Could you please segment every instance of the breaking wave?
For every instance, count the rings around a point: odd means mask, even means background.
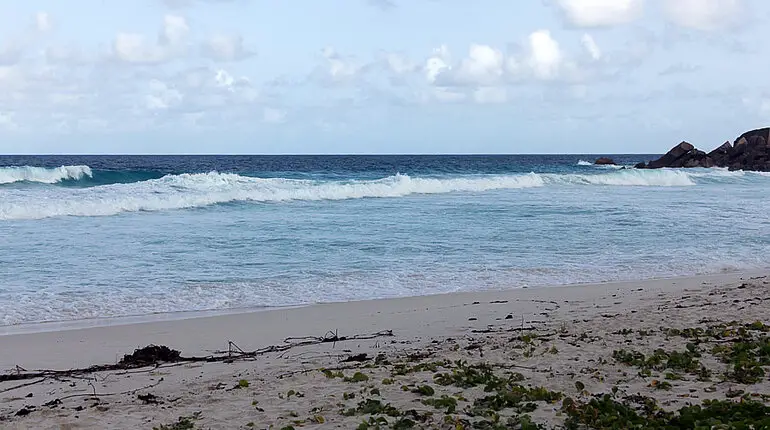
[[[236,202],[270,202],[340,200],[371,198],[395,198],[421,194],[440,194],[460,192],[478,193],[491,191],[560,186],[627,186],[650,187],[684,187],[696,185],[696,181],[717,181],[731,178],[735,174],[720,170],[692,172],[665,169],[657,170],[624,169],[594,174],[541,174],[537,173],[491,176],[431,177],[412,177],[400,174],[376,180],[325,181],[278,178],[259,178],[219,172],[171,175],[132,183],[119,183],[81,188],[49,186],[19,189],[0,189],[0,220],[37,219],[64,216],[109,216],[127,212],[158,211],[197,208]],[[39,169],[34,177],[39,181],[47,180],[53,183],[58,177],[73,178],[89,174],[90,169]]]
[[[86,177],[91,178],[94,174],[89,166],[63,166],[55,168],[50,168],[26,166],[22,166],[0,167],[0,184],[7,184],[21,182],[29,182],[36,183],[53,184],[69,180],[80,180]]]
[[[588,161],[583,160],[579,160],[577,163],[578,166],[593,166],[594,163],[592,163]]]

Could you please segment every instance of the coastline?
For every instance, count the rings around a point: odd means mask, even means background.
[[[708,279],[725,277],[730,278],[736,276],[755,276],[770,272],[769,269],[737,270],[732,270],[716,273],[662,277],[657,277],[635,280],[611,281],[591,283],[558,284],[529,286],[510,288],[493,288],[468,291],[443,292],[413,296],[392,297],[344,301],[336,301],[279,306],[267,306],[166,312],[146,314],[66,320],[41,321],[10,325],[0,326],[0,340],[6,336],[27,335],[41,333],[79,330],[91,328],[98,328],[164,322],[245,314],[281,311],[291,309],[302,309],[319,306],[379,302],[384,302],[396,300],[407,300],[424,297],[433,297],[438,298],[459,295],[467,295],[524,290],[595,287],[603,286],[607,287],[620,286],[632,283],[642,283],[672,281],[679,280],[683,282],[694,279]]]
[[[347,337],[392,330],[392,338],[312,345],[232,363],[184,363],[138,373],[100,372],[92,385],[77,379],[45,380],[33,386],[0,394],[0,414],[11,428],[59,428],[65,424],[80,428],[97,428],[106,418],[117,427],[147,428],[198,412],[202,428],[242,428],[251,421],[261,428],[281,428],[292,423],[291,413],[299,406],[282,407],[276,396],[291,390],[304,392],[302,416],[317,408],[323,409],[326,422],[344,425],[361,422],[338,413],[336,404],[356,405],[357,401],[343,402],[340,396],[349,383],[327,380],[322,373],[305,371],[340,366],[340,358],[355,354],[383,355],[390,361],[431,350],[430,359],[488,361],[528,367],[556,369],[553,378],[536,371],[525,374],[534,382],[565,392],[574,391],[574,372],[589,367],[605,373],[603,382],[582,380],[592,394],[610,389],[607,381],[619,379],[618,366],[611,357],[614,349],[644,346],[646,354],[672,340],[656,332],[663,327],[684,328],[706,324],[706,320],[751,322],[766,318],[768,307],[765,272],[747,272],[614,283],[454,293],[437,295],[313,305],[302,307],[97,327],[0,336],[0,375],[19,366],[25,369],[69,369],[116,363],[123,355],[150,344],[164,345],[180,351],[183,356],[203,356],[227,349],[229,340],[247,352],[272,345],[285,345],[286,338],[325,335],[331,331]],[[688,390],[703,391],[702,383],[694,380],[677,381],[672,392],[651,391],[649,378],[636,378],[630,370],[616,385],[627,391],[648,391],[672,407],[684,404]],[[564,334],[538,344],[538,352],[528,356],[509,350],[511,335],[524,332],[539,336],[555,332]],[[89,409],[77,411],[84,399],[68,400],[52,409],[43,404],[67,396],[89,396],[89,392],[125,394],[101,396]],[[166,409],[137,403],[137,391],[156,383],[150,391],[165,400]],[[411,392],[387,392],[388,388],[374,384],[389,403],[407,405],[416,400]],[[213,391],[206,388],[244,379],[250,380],[254,389]],[[656,334],[634,341],[612,333],[623,329],[633,333],[639,330]],[[701,399],[723,396],[735,386],[715,384],[716,390]],[[598,341],[591,343],[570,342],[568,337],[587,334]],[[742,388],[747,392],[768,392],[767,377],[760,385]],[[359,371],[377,374],[376,380],[388,379],[382,367]],[[430,382],[431,377],[422,374],[408,380],[410,384]],[[35,411],[18,417],[13,414],[29,404]],[[537,413],[532,416],[550,424],[556,417]],[[14,387],[13,382],[0,383],[0,391]],[[739,312],[733,302],[747,302]],[[249,402],[271,405],[248,408]],[[710,359],[716,373],[723,367]],[[683,342],[675,339],[675,347],[683,348]],[[223,402],[236,396],[236,403]],[[465,393],[466,399],[479,394]]]
[[[416,307],[433,305],[440,302],[449,307],[476,300],[524,300],[528,298],[560,296],[556,291],[567,291],[566,296],[580,296],[589,291],[587,298],[600,294],[604,290],[626,290],[636,286],[667,289],[681,285],[693,286],[702,282],[734,282],[743,278],[762,275],[766,271],[739,271],[728,273],[645,279],[640,281],[616,281],[601,283],[575,284],[469,291],[355,301],[322,303],[293,306],[165,313],[147,315],[54,322],[44,322],[0,327],[0,349],[0,372],[7,363],[19,364],[22,357],[11,354],[19,344],[48,344],[65,345],[75,342],[85,346],[92,353],[101,349],[100,339],[112,339],[106,348],[120,347],[108,356],[105,351],[84,358],[79,350],[74,357],[64,353],[67,361],[60,363],[47,360],[40,362],[32,361],[31,368],[56,368],[84,360],[108,364],[115,354],[130,353],[129,349],[151,343],[173,345],[186,352],[199,354],[222,347],[223,338],[229,332],[230,340],[253,337],[259,347],[259,340],[269,343],[291,336],[301,335],[293,325],[280,325],[284,330],[266,337],[239,331],[237,327],[277,323],[300,319],[313,328],[318,320],[328,320],[330,315],[354,315],[358,318],[375,318],[385,312],[397,313]],[[196,333],[204,333],[202,342],[189,342],[184,336],[192,327]],[[333,324],[327,328],[331,330],[341,328]],[[230,331],[224,327],[234,327]]]

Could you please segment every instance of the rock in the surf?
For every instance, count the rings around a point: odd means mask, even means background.
[[[614,165],[616,164],[613,159],[606,157],[601,157],[597,159],[594,162],[595,165]]]

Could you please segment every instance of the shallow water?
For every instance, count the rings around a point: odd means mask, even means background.
[[[636,279],[767,267],[770,247],[770,176],[713,169],[647,171],[594,166],[581,161],[593,158],[576,156],[346,156],[196,157],[0,157],[0,207],[0,321],[1,325],[169,312],[303,304],[469,290]],[[629,166],[654,156],[616,156],[616,160]]]

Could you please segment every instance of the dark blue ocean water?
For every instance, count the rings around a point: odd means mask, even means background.
[[[763,174],[710,169],[637,171],[630,166],[656,156],[622,155],[613,158],[625,168],[591,166],[592,155],[539,156],[483,155],[478,156],[0,156],[0,325],[168,312],[290,305],[471,290],[633,279],[767,267],[770,238],[770,177]]]

